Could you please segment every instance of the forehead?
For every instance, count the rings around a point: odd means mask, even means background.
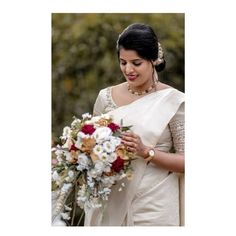
[[[121,50],[120,48],[120,52],[119,55],[120,59],[129,60],[133,60],[142,59],[137,53],[136,51],[132,50],[127,50],[122,48]]]

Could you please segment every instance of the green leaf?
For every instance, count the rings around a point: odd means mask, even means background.
[[[130,130],[132,126],[125,126],[121,127],[122,132],[123,131],[127,131]]]
[[[117,131],[113,133],[113,136],[118,137],[120,137],[121,133],[120,131]]]

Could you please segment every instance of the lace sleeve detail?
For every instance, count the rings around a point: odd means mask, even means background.
[[[104,114],[108,112],[117,108],[116,104],[114,102],[112,99],[111,92],[111,87],[107,87],[107,88],[100,90],[100,91],[94,105],[93,112],[94,115],[99,115]]]
[[[103,98],[102,93],[102,91],[100,91],[97,97],[93,107],[93,115],[101,115],[103,113],[104,107],[104,102],[102,96]]]
[[[109,86],[106,90],[106,102],[107,100],[106,110],[105,108],[106,112],[108,112],[117,108],[117,107],[112,98],[112,93],[111,95],[112,91],[112,88],[110,87]]]
[[[185,147],[185,131],[184,112],[184,104],[182,104],[179,109],[178,111],[172,119],[169,124],[170,129],[173,141],[175,152],[180,153],[184,153]]]

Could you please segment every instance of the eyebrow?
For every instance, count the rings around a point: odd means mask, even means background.
[[[136,58],[138,59],[129,60],[132,62],[139,61],[143,59],[141,58]],[[121,60],[126,61],[126,60],[122,58],[118,58]]]

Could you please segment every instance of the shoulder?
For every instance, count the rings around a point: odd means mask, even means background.
[[[177,97],[184,99],[184,93],[177,89],[167,84],[159,82],[157,87],[158,91],[166,91],[169,96],[174,98]]]
[[[162,91],[162,95],[167,104],[170,104],[171,106],[178,107],[184,107],[185,99],[185,94],[179,90],[173,87],[170,86],[166,86],[162,89],[158,91]]]
[[[184,93],[177,89],[171,86],[164,84],[163,85],[163,89],[166,89],[170,91],[171,98],[172,97],[178,97],[182,99],[184,99],[185,95]]]
[[[99,94],[102,95],[106,94],[107,92],[108,91],[112,89],[113,90],[119,90],[123,88],[125,83],[119,83],[121,84],[113,85],[109,86],[104,88],[99,91]]]
[[[118,84],[111,87],[114,92],[123,92],[126,87],[127,83],[128,82],[125,82]]]
[[[104,88],[99,91],[98,94],[97,99],[103,100],[107,100],[107,98],[109,95],[112,87],[110,86],[105,88]]]

